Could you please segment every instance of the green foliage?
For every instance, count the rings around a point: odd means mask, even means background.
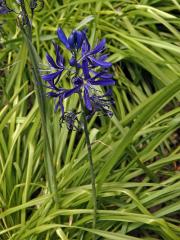
[[[33,43],[44,64],[47,49],[52,55],[54,50],[50,48],[50,40],[58,41],[55,32],[58,26],[62,26],[66,33],[70,33],[73,28],[82,28],[87,25],[92,45],[96,43],[96,39],[106,37],[109,50],[111,54],[109,60],[114,63],[112,70],[117,83],[113,90],[115,99],[114,114],[112,119],[95,115],[89,123],[90,134],[97,185],[98,199],[97,224],[96,229],[91,229],[93,217],[91,190],[91,179],[84,134],[76,132],[68,132],[65,126],[59,128],[59,121],[60,113],[53,113],[53,102],[48,101],[45,108],[47,133],[53,154],[52,160],[56,170],[56,179],[58,186],[59,207],[55,206],[47,184],[47,179],[52,177],[50,171],[47,177],[44,162],[44,138],[40,113],[38,103],[34,90],[32,70],[32,64],[29,57],[26,43],[19,28],[15,26],[15,15],[0,16],[1,25],[0,80],[0,240],[43,240],[52,239],[71,240],[92,240],[92,233],[96,233],[97,239],[130,240],[144,239],[149,240],[178,240],[180,236],[178,213],[180,209],[179,197],[180,193],[179,173],[176,165],[180,157],[180,148],[178,144],[178,129],[180,122],[180,110],[178,106],[180,86],[180,50],[179,43],[180,35],[178,31],[180,23],[178,17],[180,5],[177,0],[133,0],[123,1],[109,0],[105,1],[87,0],[64,0],[62,6],[56,0],[49,1],[45,0],[45,8],[34,15],[33,24]],[[79,104],[74,98],[66,102],[66,108],[78,108]],[[63,81],[64,86],[68,86],[69,82]]]

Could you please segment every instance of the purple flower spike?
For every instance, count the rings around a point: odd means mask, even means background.
[[[108,55],[104,53],[106,41],[105,39],[102,40],[92,49],[87,38],[85,30],[81,31],[73,30],[68,38],[66,36],[61,28],[58,28],[57,33],[59,39],[66,48],[71,54],[70,58],[66,62],[69,66],[65,66],[65,62],[63,56],[60,53],[60,46],[53,42],[54,47],[56,56],[55,60],[50,54],[46,53],[46,58],[50,66],[53,71],[48,74],[42,76],[42,79],[48,84],[47,88],[51,90],[46,94],[51,98],[55,99],[55,111],[57,111],[60,107],[62,116],[62,121],[65,121],[68,126],[72,129],[73,128],[74,120],[70,118],[77,116],[71,112],[71,115],[66,113],[64,107],[64,100],[76,93],[78,94],[82,93],[83,97],[84,105],[88,114],[88,116],[92,116],[95,112],[101,112],[105,115],[112,117],[112,112],[109,107],[113,104],[112,95],[109,89],[105,95],[100,91],[100,87],[106,87],[111,86],[115,84],[113,77],[113,75],[109,73],[108,69],[111,67],[111,63],[106,61],[108,56]],[[65,89],[60,85],[59,80],[61,76],[63,71],[65,71],[64,75],[67,81],[69,81],[72,87],[69,89]]]

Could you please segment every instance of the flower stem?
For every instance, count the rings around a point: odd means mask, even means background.
[[[82,94],[83,93],[79,92],[80,102],[82,110],[83,116],[83,124],[87,147],[88,153],[88,160],[89,160],[91,176],[92,192],[93,208],[94,208],[93,215],[93,228],[96,228],[96,221],[97,205],[96,188],[95,176],[94,172],[94,168],[92,156],[92,151],[90,141],[88,128],[87,123],[85,112],[85,109],[83,101]],[[95,240],[95,235],[94,238]]]
[[[35,90],[38,101],[40,112],[42,127],[42,131],[44,139],[44,156],[45,168],[47,176],[48,185],[50,193],[53,195],[53,199],[57,207],[59,203],[59,201],[57,187],[56,176],[56,172],[52,161],[53,159],[53,155],[49,140],[47,129],[46,118],[45,94],[41,83],[41,77],[39,71],[39,61],[37,53],[32,43],[32,31],[28,15],[26,11],[24,0],[21,0],[21,6],[23,14],[23,16],[25,20],[26,21],[19,25],[23,34],[29,51],[29,54],[32,66],[33,78]]]

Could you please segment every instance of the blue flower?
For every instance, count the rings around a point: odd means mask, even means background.
[[[82,45],[82,60],[87,60],[89,64],[93,67],[97,67],[99,66],[104,68],[108,68],[111,67],[112,64],[108,62],[105,61],[107,57],[107,55],[100,55],[97,59],[96,54],[100,54],[104,51],[105,47],[106,41],[105,39],[101,40],[91,51],[90,45],[86,37],[85,40]]]
[[[91,102],[90,93],[93,88],[94,91],[96,85],[103,86],[107,86],[114,85],[115,83],[115,81],[113,79],[113,75],[108,73],[107,72],[103,70],[103,71],[97,73],[93,71],[91,72],[95,75],[91,77],[88,66],[88,62],[87,60],[83,60],[82,67],[84,75],[84,83],[85,81],[84,88],[84,99],[86,108],[90,111],[92,111],[92,106]]]
[[[64,99],[68,98],[69,97],[75,93],[78,93],[80,89],[79,89],[78,85],[77,87],[75,87],[71,89],[60,88],[58,89],[52,89],[56,91],[51,91],[47,93],[48,96],[54,98],[55,98],[56,103],[55,106],[55,112],[57,111],[60,106],[61,110],[62,118],[64,115],[64,107],[63,103]]]
[[[57,33],[59,39],[65,46],[68,50],[76,50],[80,49],[85,38],[85,33],[82,31],[73,30],[68,39],[65,34],[61,28],[58,28]]]
[[[48,88],[52,90],[47,93],[48,96],[54,98],[56,103],[55,106],[55,112],[60,107],[62,115],[62,120],[71,115],[65,113],[63,103],[65,99],[76,93],[78,94],[83,93],[84,103],[85,107],[90,113],[90,115],[100,111],[104,114],[109,116],[113,115],[109,108],[112,103],[111,98],[109,93],[104,94],[103,95],[99,89],[99,86],[107,87],[115,84],[113,77],[113,75],[108,72],[108,69],[111,65],[111,63],[107,62],[107,54],[104,54],[106,40],[104,39],[97,44],[93,49],[91,47],[87,38],[85,30],[79,31],[75,30],[71,32],[70,36],[67,38],[62,29],[58,27],[57,34],[59,39],[67,49],[71,52],[72,56],[68,62],[69,66],[65,68],[65,62],[63,57],[61,56],[59,46],[53,42],[54,46],[56,55],[56,62],[48,53],[46,56],[48,62],[53,70],[53,72],[42,76],[42,79],[48,83]],[[62,73],[66,68],[66,77],[70,82],[73,88],[67,89],[60,86],[59,81]]]
[[[55,49],[56,57],[56,61],[54,61],[54,60],[47,52],[46,57],[46,58],[52,69],[56,70],[57,71],[49,74],[47,74],[42,76],[42,79],[48,82],[51,88],[55,90],[59,90],[58,89],[55,84],[54,81],[57,77],[59,79],[64,69],[64,59],[60,53],[60,51],[59,46],[55,43],[53,42],[54,47]]]

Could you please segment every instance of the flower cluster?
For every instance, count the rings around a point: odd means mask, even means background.
[[[114,85],[113,75],[108,72],[109,67],[111,67],[111,63],[107,62],[107,54],[104,54],[106,39],[101,40],[94,48],[91,48],[90,44],[87,38],[86,30],[79,31],[75,30],[71,33],[68,39],[65,34],[61,28],[58,28],[57,33],[59,39],[68,51],[70,51],[71,55],[70,59],[68,61],[68,67],[65,63],[65,59],[61,54],[59,45],[54,42],[53,43],[56,59],[47,53],[46,56],[48,62],[50,66],[50,73],[43,75],[42,78],[49,85],[45,85],[51,90],[47,93],[49,97],[54,98],[56,103],[55,106],[55,111],[59,108],[61,108],[62,118],[65,113],[64,109],[63,100],[67,98],[76,93],[79,94],[83,94],[84,104],[90,116],[91,115],[100,110],[104,115],[112,116],[112,112],[110,110],[110,106],[112,103],[111,90],[104,94],[103,95],[98,86],[107,86]],[[72,87],[69,89],[63,88],[61,85],[61,79],[64,75],[68,76]],[[64,72],[66,74],[61,74]]]

